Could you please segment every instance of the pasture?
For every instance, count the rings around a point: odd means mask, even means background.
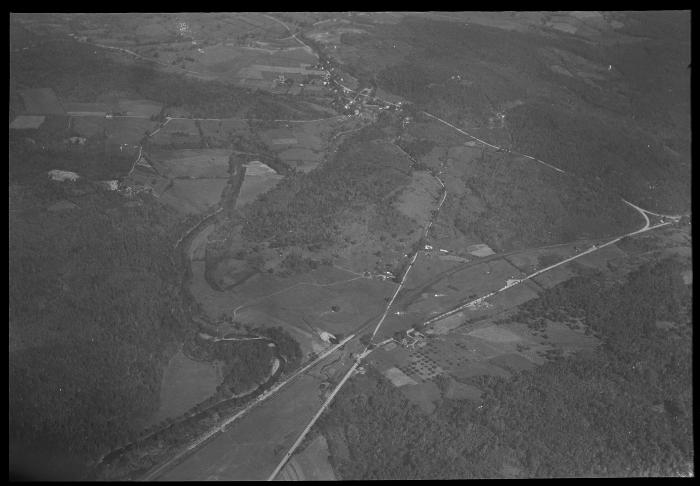
[[[149,158],[152,165],[157,169],[159,173],[172,178],[228,178],[230,151],[225,149],[184,149],[182,150],[156,150],[149,152]]]
[[[417,171],[412,174],[412,182],[401,192],[395,205],[396,209],[408,217],[414,220],[418,226],[424,227],[430,220],[432,211],[438,206],[441,191],[441,187],[438,181],[427,172]]]
[[[317,63],[317,58],[303,47],[299,45],[284,48],[275,46],[271,48],[235,45],[223,42],[188,52],[187,56],[195,61],[183,62],[187,69],[215,77],[220,80],[246,84],[245,80],[267,81],[267,88],[272,88],[272,79],[280,74],[292,72],[303,74],[307,72],[305,66]]]
[[[221,195],[228,182],[226,179],[201,179],[197,180],[183,179],[174,179],[169,189],[161,195],[160,201],[171,206],[177,210],[184,213],[199,213],[207,211],[214,206],[220,201]]]
[[[236,209],[240,209],[247,204],[253,201],[260,195],[265,193],[277,185],[283,178],[283,176],[276,173],[267,173],[255,175],[249,175],[247,171],[236,201]]]
[[[323,159],[323,154],[307,148],[290,148],[279,153],[278,156],[286,165],[302,172],[308,172],[316,168],[320,164]]]
[[[20,91],[20,95],[24,104],[25,110],[25,114],[34,115],[65,115],[66,113],[61,103],[52,88],[39,88],[37,89],[25,89]]]
[[[195,120],[187,119],[172,119],[154,135],[150,138],[150,142],[156,145],[163,145],[170,146],[174,148],[191,148],[195,147],[199,148],[201,141],[200,133]]]
[[[162,109],[163,105],[157,102],[149,100],[126,100],[120,100],[118,104],[118,111],[130,116],[138,116],[148,118],[158,115]]]
[[[221,120],[200,120],[199,122],[203,137],[205,137],[210,146],[219,147],[229,146],[234,136],[241,135],[246,135],[250,132],[246,120],[224,119]]]
[[[435,383],[431,381],[425,381],[415,385],[410,385],[402,387],[400,390],[406,398],[416,405],[427,414],[432,413],[435,409],[435,402],[441,398],[441,394],[439,389]]]
[[[149,425],[158,423],[166,419],[178,417],[197,404],[203,401],[215,393],[217,387],[222,381],[222,376],[220,363],[199,362],[192,360],[183,354],[182,351],[178,351],[170,360],[163,375],[161,383],[159,409],[149,421]]]
[[[261,313],[272,317],[313,334],[321,330],[336,334],[349,334],[364,324],[378,317],[382,312],[385,304],[384,297],[390,296],[395,286],[394,284],[371,279],[357,278],[342,282],[327,284],[300,284],[285,291],[260,300],[249,306]]]
[[[143,139],[145,135],[156,127],[157,123],[144,118],[132,118],[122,117],[106,118],[103,116],[73,116],[71,122],[71,128],[79,135],[88,138],[106,136],[106,142],[110,144],[119,145],[126,144],[136,146]]]
[[[333,481],[337,479],[329,462],[329,454],[328,445],[324,436],[320,433],[316,438],[312,440],[306,448],[292,456],[287,464],[280,472],[276,480],[287,481],[321,481],[326,480]]]
[[[423,292],[405,307],[406,311],[419,313],[426,317],[450,308],[458,303],[468,301],[492,291],[499,289],[504,285],[507,279],[511,278],[515,269],[508,263],[499,259],[467,267],[460,271],[456,272],[437,282],[419,287]],[[435,298],[435,294],[441,295]]]
[[[253,409],[245,416],[229,425],[226,431],[216,436],[199,449],[196,454],[192,454],[164,474],[160,479],[171,481],[202,480],[266,480],[317,410],[321,403],[318,392],[320,381],[308,375],[301,375],[297,380],[280,390],[278,394]]]

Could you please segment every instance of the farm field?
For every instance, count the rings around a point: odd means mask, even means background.
[[[424,294],[420,299],[414,301],[404,309],[408,312],[416,312],[427,316],[466,300],[472,295],[480,296],[491,291],[501,288],[505,283],[507,279],[511,278],[514,271],[513,266],[500,259],[475,265],[455,273],[423,290]],[[434,294],[445,294],[441,297],[434,297]]]
[[[332,481],[337,480],[328,459],[329,454],[327,441],[323,435],[319,434],[316,438],[312,440],[306,448],[292,457],[282,470],[276,480],[283,481],[321,481],[325,480]]]
[[[317,410],[321,403],[318,391],[320,380],[303,374],[299,379],[281,390],[277,395],[251,410],[246,416],[230,425],[225,432],[218,435],[192,455],[157,479],[166,481],[207,480],[265,480],[275,467]]]
[[[418,226],[425,227],[429,221],[433,210],[437,207],[441,192],[441,187],[438,181],[427,172],[419,172],[412,173],[412,182],[401,192],[394,206],[402,213],[415,221]]]
[[[168,418],[176,418],[194,406],[215,393],[217,386],[222,382],[221,369],[217,364],[204,362],[197,362],[184,355],[182,351],[178,351],[171,359],[163,375],[160,392],[160,407],[153,417],[149,420],[149,424],[156,424]]]
[[[201,144],[201,137],[195,120],[185,119],[172,119],[159,131],[149,139],[154,145],[167,146],[174,148],[199,148]]]
[[[300,73],[307,72],[303,67],[317,63],[317,58],[303,47],[299,46],[280,49],[267,49],[259,47],[253,47],[230,45],[225,43],[202,48],[202,52],[196,51],[187,56],[195,60],[185,64],[186,68],[194,71],[216,76],[220,80],[243,83],[247,80],[267,81],[268,88],[272,88],[272,80],[280,74],[289,73],[290,69]]]
[[[36,89],[27,89],[19,91],[25,108],[25,113],[31,115],[65,115],[65,111],[53,89],[49,88],[40,88]]]
[[[74,116],[71,121],[71,125],[74,131],[81,136],[88,138],[106,136],[106,142],[112,144],[118,145],[127,144],[135,146],[142,140],[146,133],[150,131],[156,127],[157,123],[145,118],[130,118],[124,117],[106,118],[103,116]]]
[[[254,161],[247,164],[245,176],[236,201],[236,209],[240,208],[253,201],[260,195],[267,192],[278,184],[283,179],[282,175],[278,174],[268,166],[258,161]]]
[[[158,115],[163,107],[163,105],[155,101],[140,99],[142,100],[120,100],[118,104],[118,111],[130,116],[138,116],[148,118]]]
[[[215,226],[212,224],[200,231],[197,235],[192,241],[188,250],[190,261],[200,260],[204,260],[206,253],[206,246],[208,237],[213,233]]]
[[[307,148],[290,148],[279,153],[279,158],[288,166],[305,173],[315,169],[320,164],[323,159],[323,154]]]
[[[262,140],[272,151],[276,152],[279,158],[290,167],[303,172],[309,172],[318,166],[324,158],[324,152],[333,133],[343,128],[344,124],[342,119],[328,121],[292,124],[288,124],[284,127],[261,131],[260,135]]]
[[[182,150],[154,150],[149,152],[149,160],[159,173],[165,176],[173,178],[228,178],[230,149],[184,149]]]
[[[303,284],[259,301],[249,307],[262,314],[270,316],[313,334],[323,329],[335,335],[340,334],[347,335],[368,321],[380,315],[385,304],[383,297],[390,296],[395,286],[391,283],[356,277],[354,280],[332,284]],[[333,312],[334,305],[338,310]]]
[[[169,205],[181,212],[186,213],[198,213],[206,211],[218,203],[221,197],[222,192],[228,183],[228,179],[202,179],[198,180],[180,179],[174,179],[169,189],[162,194],[160,198],[161,202]]]
[[[325,345],[320,339],[316,330],[327,330],[332,333],[341,325],[352,330],[373,316],[372,311],[379,313],[383,295],[390,295],[392,284],[363,279],[350,282],[345,282],[358,276],[332,267],[322,267],[307,273],[287,278],[258,273],[229,290],[219,292],[213,291],[204,277],[205,265],[204,261],[192,261],[191,294],[201,305],[204,312],[212,319],[217,319],[224,313],[245,324],[269,327],[280,326],[292,334],[301,346],[304,355],[317,351]],[[358,282],[369,283],[370,287],[357,291],[347,286]],[[369,299],[378,303],[368,309],[363,308],[362,299]],[[323,298],[327,301],[313,301],[308,312],[304,312],[303,302]],[[332,305],[339,305],[339,312],[333,313],[330,309]],[[326,319],[332,319],[332,327],[326,324]],[[345,292],[351,292],[351,297],[344,296]],[[215,269],[211,272],[216,275],[219,269]],[[298,303],[295,296],[304,301]],[[333,318],[330,314],[339,315]]]
[[[231,140],[236,136],[244,136],[249,135],[249,129],[248,122],[244,120],[223,119],[221,120],[200,120],[199,122],[202,134],[209,146],[216,147],[227,147],[231,145]]]

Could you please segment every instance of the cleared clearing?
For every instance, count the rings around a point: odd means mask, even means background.
[[[398,200],[395,204],[396,209],[415,221],[419,226],[425,226],[430,220],[432,211],[436,206],[436,201],[440,196],[440,191],[441,187],[438,181],[427,172],[414,172],[412,176],[412,182],[402,192]]]
[[[469,333],[470,336],[477,337],[485,340],[491,342],[503,343],[518,342],[522,340],[518,335],[503,328],[493,325],[475,330]]]
[[[268,173],[257,175],[249,175],[246,170],[246,174],[237,199],[236,202],[236,210],[255,200],[259,195],[264,193],[276,186],[284,177],[275,173]]]
[[[190,359],[184,355],[182,351],[178,351],[171,359],[164,373],[161,384],[159,409],[149,421],[150,424],[156,424],[168,418],[177,417],[215,393],[217,387],[222,381],[221,371],[219,365],[213,363],[199,362]]]
[[[154,101],[140,99],[142,100],[122,100],[118,102],[119,111],[127,115],[132,116],[152,117],[158,115],[164,105]]]
[[[397,368],[393,367],[388,369],[383,372],[384,376],[390,380],[394,386],[399,387],[406,385],[413,385],[417,384],[417,382]]]
[[[329,462],[329,453],[327,441],[323,435],[318,435],[303,451],[294,455],[275,480],[282,481],[321,481],[326,480],[333,481],[337,479]]]
[[[174,180],[172,185],[160,198],[161,202],[165,203],[170,205],[179,211],[186,213],[194,213],[203,212],[209,209],[218,203],[222,193],[229,180],[220,179],[184,180]]]
[[[183,149],[181,150],[155,151],[149,154],[152,163],[160,173],[170,177],[215,178],[227,178],[228,176],[230,151],[225,149]]]

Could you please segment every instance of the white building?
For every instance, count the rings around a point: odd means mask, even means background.
[[[321,339],[325,342],[330,344],[332,339],[337,341],[337,340],[334,335],[330,333],[325,331],[321,331],[319,335]]]
[[[48,172],[49,178],[56,181],[75,181],[81,177],[77,173],[55,169]]]

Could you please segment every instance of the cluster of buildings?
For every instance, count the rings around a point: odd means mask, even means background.
[[[409,350],[413,350],[416,348],[423,348],[427,343],[426,335],[416,329],[412,328],[402,333],[401,331],[397,331],[394,335],[393,342]],[[391,348],[387,347],[388,351]]]

